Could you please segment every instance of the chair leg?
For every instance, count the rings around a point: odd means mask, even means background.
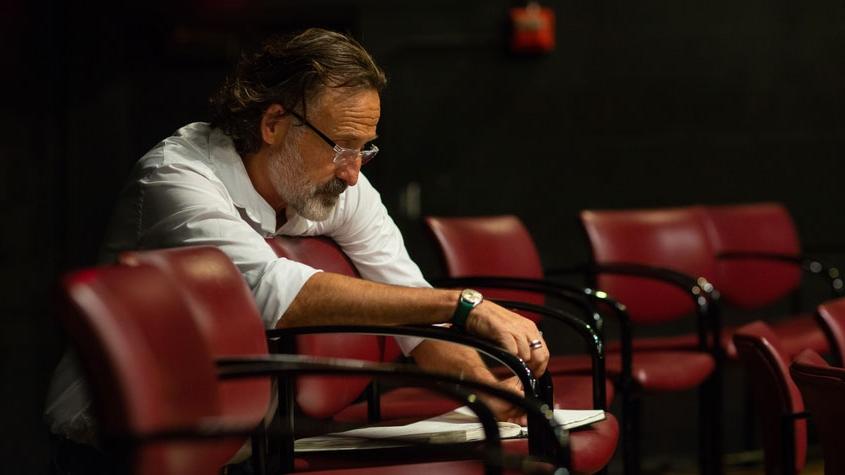
[[[714,474],[721,475],[724,471],[723,447],[724,389],[724,355],[717,356],[717,364],[713,375],[714,383],[713,415],[711,431],[713,443],[712,448],[711,459],[714,465]]]
[[[641,472],[641,429],[642,412],[640,392],[632,385],[622,389],[623,408],[622,413],[622,433],[623,455],[623,467],[625,475],[639,475]]]
[[[698,412],[699,426],[699,465],[703,475],[721,475],[723,471],[721,429],[722,398],[721,375],[720,371],[715,371],[708,380],[699,390]]]
[[[281,436],[278,438],[279,444],[277,456],[279,457],[279,464],[283,473],[288,473],[294,471],[294,437],[295,429],[294,424],[295,416],[294,412],[295,400],[293,384],[289,377],[279,382],[279,399],[277,412],[277,416],[283,428]]]
[[[710,408],[712,393],[712,388],[709,382],[699,388],[698,403],[698,416],[699,436],[698,440],[699,448],[698,452],[700,473],[703,475],[710,475],[712,474],[709,462],[709,455],[711,451],[712,434],[711,423],[711,413]]]
[[[252,435],[251,439],[252,447],[252,458],[253,472],[257,475],[267,475],[267,445],[266,430],[264,425],[262,422]]]

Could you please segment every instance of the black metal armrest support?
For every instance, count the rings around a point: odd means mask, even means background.
[[[595,304],[603,304],[612,310],[612,314],[618,321],[620,333],[621,351],[621,368],[620,383],[625,387],[630,387],[632,383],[632,331],[626,307],[603,291],[541,279],[536,279],[494,276],[469,276],[463,277],[442,279],[437,281],[436,285],[446,287],[453,287],[472,286],[533,292],[560,299],[575,304],[592,320],[594,329],[603,342],[603,319]]]
[[[698,319],[698,329],[699,345],[701,350],[712,352],[720,362],[722,358],[722,350],[720,342],[721,328],[719,301],[720,297],[718,292],[712,284],[703,277],[694,277],[671,269],[635,263],[618,262],[601,264],[593,263],[566,269],[557,269],[551,272],[558,273],[577,273],[590,275],[605,274],[614,274],[645,278],[661,281],[682,290],[692,299]]]
[[[835,298],[845,295],[845,282],[842,277],[841,273],[837,267],[830,266],[818,260],[805,256],[763,252],[747,252],[731,251],[721,253],[717,255],[717,259],[746,260],[763,260],[774,261],[792,264],[800,267],[804,271],[811,275],[820,277],[825,279],[830,288],[832,297]]]
[[[217,359],[220,377],[226,379],[274,375],[329,374],[361,375],[390,378],[401,382],[434,390],[456,399],[468,406],[478,415],[483,425],[487,447],[486,453],[500,459],[499,430],[492,413],[474,394],[461,388],[470,388],[504,400],[523,409],[535,420],[544,422],[538,426],[554,444],[545,455],[552,458],[553,462],[560,467],[569,467],[568,432],[555,425],[552,409],[546,404],[531,398],[523,398],[511,392],[482,383],[453,376],[428,373],[415,366],[390,363],[375,363],[357,360],[322,358],[306,356],[277,354],[265,356],[252,357],[248,356]],[[501,465],[487,465],[487,473],[501,473]],[[289,444],[287,460],[293,461],[293,445]]]
[[[510,369],[519,379],[527,396],[539,399],[553,407],[554,403],[552,382],[550,375],[546,374],[539,381],[535,380],[530,370],[521,359],[488,341],[473,337],[461,331],[433,326],[402,326],[333,325],[327,326],[300,327],[279,329],[272,329],[265,331],[269,339],[279,339],[283,353],[293,353],[292,337],[298,335],[328,333],[350,333],[392,336],[412,336],[440,340],[469,346],[487,355]],[[550,441],[543,437],[529,438],[529,446],[532,454],[546,453],[549,449]],[[291,400],[288,410],[293,411],[293,389],[288,385],[280,385],[280,398]],[[529,415],[528,420],[529,433],[535,430],[534,426],[539,422]],[[367,402],[372,406],[378,404],[378,397],[373,397]],[[370,414],[381,412],[372,410]],[[284,409],[280,402],[280,410]]]
[[[583,288],[566,284],[556,283],[542,279],[537,279],[495,276],[466,276],[462,277],[440,279],[433,282],[436,287],[476,287],[526,291],[540,294],[546,296],[558,298],[577,306],[591,321],[595,329],[601,334],[603,327],[603,319],[601,315],[593,304],[594,296],[592,289]]]

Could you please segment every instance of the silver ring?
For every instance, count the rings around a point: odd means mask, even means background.
[[[543,343],[541,340],[537,339],[535,340],[531,340],[529,343],[529,347],[533,350],[535,350],[543,347]]]

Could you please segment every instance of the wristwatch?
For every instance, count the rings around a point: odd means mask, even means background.
[[[463,289],[459,297],[457,307],[452,317],[452,323],[458,327],[465,328],[466,322],[470,311],[477,306],[483,301],[483,297],[481,293],[476,290],[470,289]]]

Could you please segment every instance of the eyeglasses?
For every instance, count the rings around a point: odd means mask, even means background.
[[[340,146],[299,114],[293,111],[287,111],[292,115],[308,127],[333,149],[334,153],[333,162],[336,166],[342,166],[355,161],[360,155],[361,159],[361,166],[365,165],[375,157],[379,150],[375,144],[371,144],[366,150],[345,148]]]

